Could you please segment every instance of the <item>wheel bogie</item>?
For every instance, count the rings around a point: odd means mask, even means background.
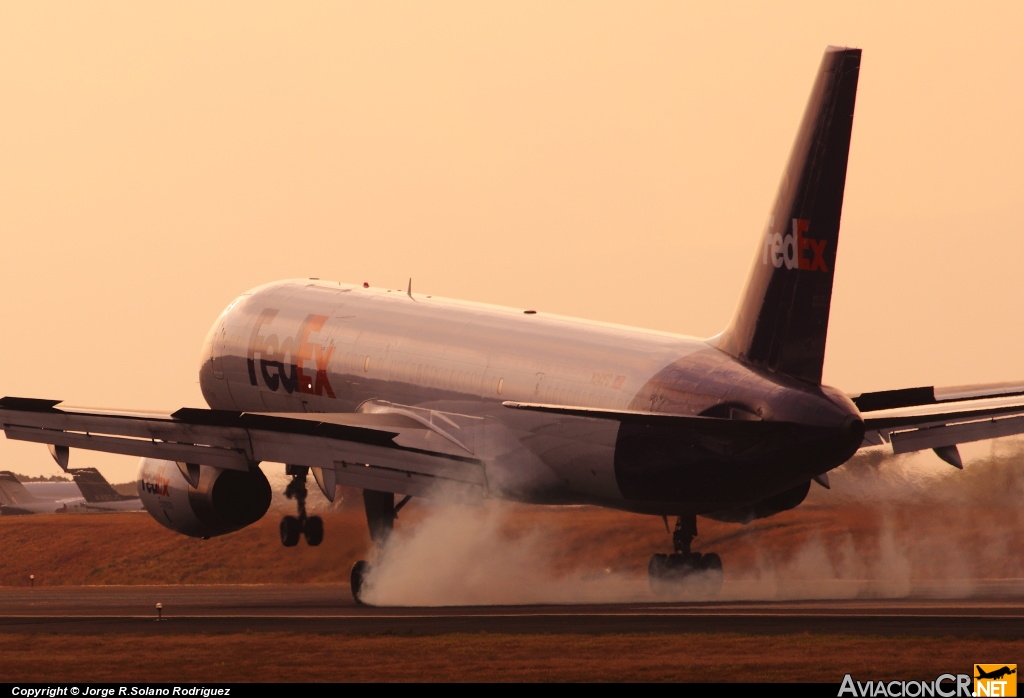
[[[684,600],[697,600],[714,596],[721,588],[723,580],[722,564],[718,554],[682,553],[675,553],[670,555],[660,554],[653,555],[648,566],[649,585],[656,597]]]

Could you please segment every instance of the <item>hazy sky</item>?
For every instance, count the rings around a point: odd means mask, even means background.
[[[705,336],[720,332],[733,312],[823,50],[828,43],[864,49],[824,380],[847,391],[1024,379],[1022,208],[1024,204],[1024,5],[1018,2],[826,3],[445,2],[411,3],[93,2],[0,2],[0,227],[4,243],[0,394],[62,399],[77,405],[162,409],[203,405],[197,382],[198,354],[208,326],[236,294],[268,280],[306,276],[403,288],[410,275],[417,291]],[[26,472],[57,473],[44,448],[0,441],[0,467]],[[72,455],[74,465],[96,465],[114,477],[130,477],[135,459]]]

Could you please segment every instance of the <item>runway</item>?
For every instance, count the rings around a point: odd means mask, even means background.
[[[907,598],[853,598],[845,599],[623,603],[619,604],[379,608],[355,606],[347,585],[239,585],[0,587],[0,633],[144,634],[286,632],[362,635],[435,635],[452,633],[575,634],[640,633],[842,634],[847,635],[1024,638],[1024,579],[979,582],[967,598],[941,598],[942,588]],[[156,603],[163,605],[158,621]]]

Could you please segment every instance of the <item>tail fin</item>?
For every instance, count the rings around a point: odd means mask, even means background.
[[[26,504],[37,500],[17,478],[11,471],[0,471],[0,505],[7,506]]]
[[[821,63],[765,232],[759,243],[747,285],[732,323],[718,339],[716,346],[740,359],[772,371],[817,384],[821,381],[841,214],[861,53],[860,49],[828,48]]]
[[[68,469],[87,503],[122,501],[132,498],[118,493],[95,468]]]

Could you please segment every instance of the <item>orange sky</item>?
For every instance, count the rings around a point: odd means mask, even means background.
[[[718,332],[731,317],[823,49],[829,43],[864,49],[825,373],[825,381],[848,391],[1024,378],[1018,305],[1024,293],[1020,212],[1024,206],[1023,6],[1019,3],[643,3],[611,2],[407,3],[95,2],[0,2],[0,229],[4,238],[2,394],[63,399],[73,404],[158,409],[203,405],[197,382],[197,356],[208,326],[234,295],[268,280],[306,276],[403,288],[410,275],[417,291],[705,336]],[[2,441],[0,466],[24,472],[57,472],[43,448]],[[75,457],[125,479],[134,472],[134,459]]]

